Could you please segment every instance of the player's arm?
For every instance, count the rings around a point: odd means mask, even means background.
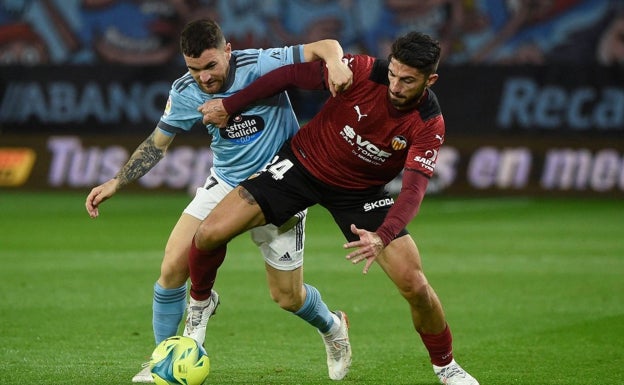
[[[144,140],[136,149],[126,163],[120,170],[115,177],[100,185],[93,188],[87,197],[85,205],[90,217],[94,218],[99,215],[98,206],[117,192],[119,189],[143,176],[157,164],[164,156],[167,149],[174,139],[175,135],[167,135],[161,129],[156,128],[149,137]]]
[[[112,180],[116,181],[116,190],[117,190],[138,179],[144,175],[156,165],[164,156],[169,146],[172,142],[175,136],[170,134],[165,134],[160,128],[156,128],[146,140],[138,146],[127,162]]]
[[[230,115],[257,101],[279,93],[293,87],[314,90],[312,89],[322,90],[327,88],[325,82],[323,63],[321,60],[311,62],[289,65],[278,68],[259,78],[245,88],[226,98],[209,100],[200,106],[198,110],[203,116],[203,124],[213,124],[219,127],[225,127]]]
[[[343,49],[342,48],[338,41],[331,39],[324,39],[326,40],[321,40],[311,43],[303,44],[303,57],[305,62],[320,60],[322,60],[329,64],[331,62],[340,63],[344,55]]]
[[[313,43],[303,45],[305,63],[293,64],[278,68],[262,76],[244,89],[225,99],[211,99],[200,106],[196,109],[203,114],[203,124],[212,124],[218,127],[225,127],[230,115],[257,101],[274,95],[293,87],[304,89],[316,90],[329,89],[334,97],[339,92],[345,92],[353,83],[353,74],[346,62],[342,60],[343,52],[337,41],[328,39]]]
[[[343,61],[344,53],[342,48],[338,41],[330,39],[327,39],[303,45],[303,55],[306,62],[321,60],[325,62],[328,72],[328,88],[334,97],[339,92],[345,91],[352,83],[353,74],[347,65]]]
[[[388,212],[384,221],[376,231],[384,247],[390,243],[398,234],[417,214],[424,198],[429,179],[427,176],[417,171],[405,168],[402,179],[402,187],[395,203]]]

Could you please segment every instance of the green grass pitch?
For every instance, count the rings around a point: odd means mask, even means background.
[[[442,300],[454,335],[455,358],[484,385],[529,384],[624,384],[624,200],[537,199],[521,198],[467,199],[426,197],[420,213],[409,228],[418,243],[428,278]],[[154,348],[151,327],[151,297],[167,236],[189,197],[181,194],[136,194],[122,192],[102,206],[100,219],[91,220],[84,209],[85,193],[27,193],[4,191],[0,195],[0,384],[127,384]],[[262,260],[246,233],[233,241],[215,286],[223,299],[217,314],[210,322],[206,341],[212,369],[206,384],[336,384],[327,378],[324,349],[318,333],[297,318],[279,309],[269,298]],[[329,306],[347,311],[351,322],[350,334],[354,357],[351,372],[342,383],[376,385],[436,385],[426,353],[410,322],[407,305],[377,266],[367,275],[344,259],[343,239],[324,209],[312,208],[308,217],[306,246],[306,281],[318,287]]]

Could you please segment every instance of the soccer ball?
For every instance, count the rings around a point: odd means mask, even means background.
[[[150,370],[156,384],[161,385],[201,385],[208,376],[210,367],[209,358],[203,347],[197,344],[195,340],[189,337],[178,336],[174,336],[164,340],[156,347],[151,356],[150,361]]]

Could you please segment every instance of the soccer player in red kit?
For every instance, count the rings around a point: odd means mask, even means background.
[[[190,254],[191,296],[208,296],[213,286],[206,277],[212,274],[211,258],[224,252],[226,243],[235,236],[251,228],[269,223],[281,226],[298,211],[319,203],[328,209],[348,241],[343,247],[356,249],[346,256],[354,263],[365,261],[364,274],[375,260],[395,284],[410,306],[413,324],[429,353],[435,374],[443,384],[464,385],[478,385],[477,381],[457,364],[453,358],[451,333],[438,297],[424,275],[418,249],[405,227],[417,214],[429,180],[434,171],[438,152],[444,141],[445,126],[438,100],[430,88],[438,79],[437,70],[440,54],[439,44],[426,35],[414,31],[395,40],[388,60],[382,60],[363,55],[346,55],[342,61],[353,71],[353,84],[345,91],[329,99],[314,118],[300,129],[263,171],[244,181],[221,201],[200,226],[195,235]],[[226,99],[209,101],[198,108],[204,115],[204,121],[223,126],[232,114],[251,103],[293,86],[309,89],[328,89],[326,68],[319,62],[285,66],[262,77],[240,92]],[[402,188],[395,202],[385,189],[385,185],[397,176],[403,170]]]

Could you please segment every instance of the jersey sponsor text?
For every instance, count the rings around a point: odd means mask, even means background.
[[[383,198],[385,199],[377,200],[379,201],[365,203],[363,207],[364,211],[366,212],[377,209],[382,207],[391,206],[394,204],[394,200],[391,198]]]
[[[354,147],[354,152],[358,157],[367,162],[377,165],[381,164],[393,154],[381,149],[371,142],[365,139],[355,132],[355,131],[350,125],[345,125],[340,134],[350,145]]]

